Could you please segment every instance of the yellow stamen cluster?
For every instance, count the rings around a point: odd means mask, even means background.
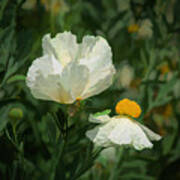
[[[77,96],[76,101],[81,101],[82,99],[82,97],[78,97]]]
[[[139,117],[141,113],[141,109],[139,105],[134,101],[132,101],[128,99],[124,99],[120,101],[119,101],[116,106],[115,109],[117,114],[124,115],[128,115],[132,117],[137,118]]]
[[[128,29],[129,34],[130,33],[134,33],[138,31],[139,30],[139,26],[137,24],[133,24],[129,26]]]

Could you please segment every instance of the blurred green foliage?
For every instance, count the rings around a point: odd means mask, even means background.
[[[176,0],[110,0],[37,0],[0,0],[0,155],[0,180],[32,180],[41,179],[54,180],[58,179],[65,180],[88,180],[92,179],[101,180],[156,180],[180,180],[180,175],[180,120],[180,102],[179,81],[180,61],[179,57],[180,35],[180,18],[179,13],[180,1]],[[33,98],[25,83],[26,73],[33,60],[42,54],[41,43],[42,36],[47,33],[54,35],[65,30],[70,31],[77,35],[79,42],[85,34],[104,36],[111,45],[113,53],[113,61],[117,70],[113,85],[109,89],[97,96],[88,99],[79,105],[75,104],[68,106],[50,102],[37,100]],[[110,115],[114,115],[114,107],[117,101],[125,97],[138,101],[143,109],[143,113],[139,120],[163,136],[162,141],[155,144],[153,149],[140,152],[130,149],[115,148],[105,152],[101,149],[94,148],[93,144],[85,137],[85,131],[92,126],[88,121],[88,114],[109,109],[113,110]],[[133,69],[133,76],[130,83],[124,86],[122,82],[128,78],[128,74],[122,71],[125,64]]]

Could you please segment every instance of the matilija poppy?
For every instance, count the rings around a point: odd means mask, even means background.
[[[42,42],[43,52],[43,56],[34,60],[31,66],[28,71],[27,76],[27,85],[30,89],[34,97],[40,99],[46,100],[50,100],[65,104],[70,104],[78,100],[86,99],[87,98],[100,93],[109,87],[112,83],[113,76],[115,72],[115,69],[112,63],[112,54],[111,49],[106,40],[99,36],[95,37],[90,35],[84,37],[81,44],[78,44],[76,40],[76,36],[70,32],[58,33],[53,39],[49,34],[44,36]]]
[[[154,145],[150,142],[154,140],[158,141],[162,138],[160,136],[149,129],[143,125],[131,118],[135,118],[139,117],[141,113],[141,109],[139,105],[135,102],[128,99],[122,99],[116,106],[116,111],[118,115],[111,118],[111,117],[106,114],[102,115],[96,114],[98,115],[90,115],[89,120],[90,122],[99,123],[95,128],[86,132],[86,136],[96,144],[96,145],[104,147],[115,146],[131,146],[135,148],[137,150],[141,150],[145,148],[152,148],[153,146]]]

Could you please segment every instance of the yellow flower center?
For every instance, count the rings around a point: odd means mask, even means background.
[[[82,97],[78,97],[77,96],[76,101],[81,101],[83,98]]]
[[[134,101],[132,101],[128,99],[124,99],[120,101],[119,101],[116,106],[115,109],[117,114],[124,115],[128,115],[132,117],[137,118],[140,116],[142,110],[141,109],[139,105]]]
[[[128,32],[131,33],[137,32],[139,30],[139,26],[137,24],[133,24],[128,27]]]

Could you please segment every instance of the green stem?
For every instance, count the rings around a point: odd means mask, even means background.
[[[16,132],[16,125],[12,125],[14,126],[12,127],[15,140],[15,144],[18,145],[17,133]]]
[[[55,30],[55,17],[51,8],[50,15],[50,24],[51,32],[54,36]]]
[[[58,140],[57,149],[55,151],[53,158],[51,171],[49,172],[51,172],[50,179],[50,180],[54,180],[55,178],[56,173],[56,169],[63,153],[65,143],[64,140],[63,141],[60,137]]]
[[[109,180],[117,180],[118,179],[119,171],[120,168],[119,168],[122,162],[123,158],[122,158],[124,150],[123,146],[122,148],[121,146],[119,153],[118,151],[117,163],[114,165],[112,173],[110,175]]]

